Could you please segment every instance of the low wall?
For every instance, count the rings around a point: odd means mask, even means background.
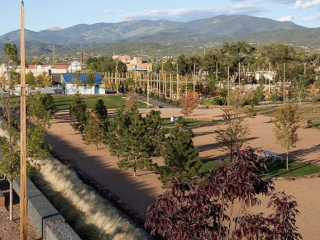
[[[65,220],[55,208],[51,204],[42,193],[42,192],[37,189],[30,179],[27,179],[27,200],[28,198],[27,207],[27,214],[28,218],[34,225],[38,231],[41,235],[43,239],[48,240],[66,240],[64,239],[81,240],[78,236],[73,230],[65,221]],[[13,180],[13,188],[20,198],[20,180]]]

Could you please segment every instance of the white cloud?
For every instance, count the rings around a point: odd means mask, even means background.
[[[261,7],[248,3],[242,3],[229,7],[205,8],[192,8],[170,9],[165,9],[161,10],[157,9],[149,9],[136,12],[123,12],[119,13],[120,17],[126,20],[144,19],[155,20],[159,20],[163,19],[181,21],[189,21],[197,19],[213,17],[218,15],[225,14],[246,14],[255,15],[260,13],[269,11],[268,9]]]
[[[320,19],[320,13],[316,14],[318,15],[311,15],[304,17],[300,18],[304,21],[315,21],[319,19]]]
[[[293,17],[291,16],[283,16],[279,18],[279,21],[283,22],[286,21],[293,21]]]
[[[305,1],[299,0],[297,1],[296,2],[294,8],[295,9],[299,9],[308,8],[320,6],[320,0],[314,0],[303,2]]]
[[[113,15],[115,13],[112,11],[107,9],[107,11],[106,9],[103,13],[107,15]]]

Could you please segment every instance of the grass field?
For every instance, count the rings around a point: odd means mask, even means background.
[[[126,96],[122,95],[82,95],[83,98],[86,104],[88,109],[92,109],[97,101],[99,100],[97,99],[102,99],[108,109],[112,109],[119,108],[125,103],[124,97]],[[71,104],[72,98],[74,96],[64,95],[55,95],[57,96],[52,96],[54,97],[54,101],[56,105],[56,109],[59,110],[63,110],[68,109],[70,104]],[[138,101],[138,108],[147,108],[147,104],[146,104],[142,102]]]
[[[304,120],[307,120],[312,122],[307,126],[320,129],[320,102],[317,102],[315,105],[310,103],[304,103],[300,106],[301,105],[297,105],[299,106],[298,112]],[[256,109],[258,114],[264,115],[272,117],[276,114],[278,109],[281,105],[277,106],[273,106],[257,107]]]
[[[299,162],[295,161],[290,161],[289,164],[289,170],[286,169],[286,165],[285,161],[281,162],[282,161],[275,161],[274,163],[270,162],[267,163],[268,168],[268,172],[263,174],[259,175],[264,178],[275,177],[281,177],[285,178],[292,177],[296,177],[310,175],[320,173],[320,166],[312,164]],[[200,173],[203,175],[208,175],[210,172],[210,170],[218,165],[219,161],[215,159],[210,159],[208,160],[203,160],[203,164],[201,170],[200,168]]]

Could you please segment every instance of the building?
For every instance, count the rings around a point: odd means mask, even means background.
[[[78,61],[74,61],[69,65],[68,69],[70,73],[80,71],[82,71],[82,63]]]
[[[74,74],[72,73],[63,73],[61,77],[61,83],[64,95],[65,94],[74,94],[78,92],[82,94],[105,94],[105,89],[101,87],[103,79],[102,75],[97,73],[95,73],[95,80],[94,78],[95,85],[91,87],[92,86],[87,86],[86,84],[88,73],[84,73],[80,74],[79,79],[82,83],[82,85],[78,87],[77,86],[74,82],[76,78]]]
[[[29,65],[27,69],[26,67],[26,74],[30,72],[32,72],[35,77],[36,77],[43,74],[44,73],[49,75],[54,74],[58,74],[67,73],[68,71],[68,66],[66,65]],[[20,67],[18,67],[18,72],[20,72]]]
[[[115,55],[111,57],[113,58],[111,59],[117,59],[125,64],[126,64],[128,72],[129,71],[146,71],[151,72],[152,70],[152,64],[145,61],[143,61],[142,57],[134,57],[131,61],[131,57],[128,55]]]

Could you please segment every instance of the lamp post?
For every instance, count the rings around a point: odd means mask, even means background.
[[[21,165],[20,180],[20,240],[27,240],[27,200],[26,177],[26,99],[25,76],[25,37],[24,14],[24,1],[21,1],[21,93],[20,102],[21,100],[20,107],[20,116],[21,134],[20,132],[21,150],[20,161]]]

